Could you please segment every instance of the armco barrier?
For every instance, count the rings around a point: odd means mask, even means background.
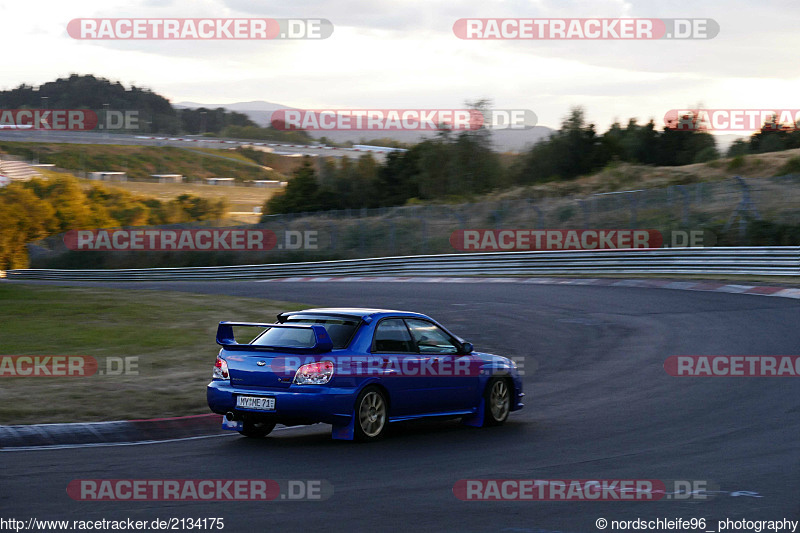
[[[408,256],[296,263],[203,267],[92,270],[20,269],[6,271],[7,279],[136,281],[213,280],[237,280],[305,276],[390,276],[551,275],[644,275],[651,274],[800,276],[800,247],[754,247],[750,248],[695,248],[512,252]]]

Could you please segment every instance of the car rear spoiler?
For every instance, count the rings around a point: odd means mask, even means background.
[[[297,324],[293,325],[283,324],[240,322],[223,321],[219,323],[216,338],[216,342],[227,350],[280,351],[298,353],[323,353],[333,350],[332,341],[324,326],[315,324],[311,325],[307,324],[303,325]],[[233,331],[234,327],[284,328],[291,329],[311,329],[315,337],[315,344],[310,347],[280,346],[241,344],[236,341]]]

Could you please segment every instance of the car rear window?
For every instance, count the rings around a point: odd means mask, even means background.
[[[347,346],[360,322],[358,318],[353,318],[319,315],[291,315],[283,323],[292,324],[316,324],[324,326],[332,341],[334,349],[340,349]],[[313,334],[312,336],[312,347],[313,345]]]
[[[290,328],[268,328],[259,336],[250,343],[253,345],[283,347],[310,348],[315,345],[315,337],[312,329]]]

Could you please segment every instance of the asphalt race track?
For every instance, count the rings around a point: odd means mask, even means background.
[[[537,285],[514,283],[328,283],[188,282],[105,284],[93,285],[179,290],[270,298],[326,306],[386,307],[427,312],[484,351],[525,358],[526,407],[500,428],[478,429],[461,426],[457,421],[426,421],[395,426],[385,441],[366,445],[331,440],[329,426],[320,425],[279,431],[260,441],[234,435],[148,445],[0,452],[0,515],[78,520],[224,517],[226,531],[321,531],[596,532],[595,520],[707,518],[709,527],[684,531],[717,531],[717,519],[800,520],[800,378],[683,378],[667,376],[662,364],[669,355],[800,355],[800,301],[785,298],[638,288]],[[333,497],[324,501],[290,502],[81,502],[70,499],[64,490],[71,479],[188,479],[325,479],[333,485]],[[708,481],[717,491],[711,500],[636,502],[459,501],[452,492],[454,484],[461,479],[644,479]],[[209,370],[216,349],[209,343]]]

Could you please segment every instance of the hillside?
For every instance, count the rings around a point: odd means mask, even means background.
[[[36,87],[24,84],[13,89],[0,91],[0,109],[88,109],[98,111],[103,109],[137,111],[144,127],[138,132],[163,133],[218,133],[227,127],[234,126],[244,127],[256,125],[244,115],[234,111],[228,112],[222,109],[175,109],[166,98],[148,89],[134,86],[126,88],[120,82],[90,75],[71,74],[68,78],[59,78]]]
[[[148,179],[153,174],[182,174],[189,180],[199,181],[204,178],[223,177],[233,177],[238,182],[259,179],[286,180],[286,175],[263,167],[232,150],[192,149],[130,145],[101,145],[54,143],[33,143],[0,141],[0,152],[20,156],[28,160],[38,159],[41,163],[49,164],[77,174],[96,171],[125,171],[131,179]]]
[[[552,182],[526,187],[519,187],[489,195],[493,197],[519,196],[521,193],[545,196],[585,195],[638,189],[664,187],[672,185],[684,185],[696,183],[721,181],[736,175],[746,178],[764,178],[800,172],[800,149],[794,149],[777,152],[740,156],[733,158],[723,158],[708,162],[681,166],[654,166],[619,163],[609,165],[601,171],[569,181]]]
[[[210,199],[226,198],[230,207],[229,214],[231,222],[254,223],[259,219],[254,211],[279,190],[244,186],[248,180],[269,180],[286,181],[300,163],[300,159],[262,152],[258,154],[260,164],[245,156],[241,150],[222,150],[202,148],[189,149],[170,147],[156,147],[129,145],[101,145],[20,143],[0,141],[0,152],[55,165],[71,174],[82,177],[93,171],[125,171],[131,179],[140,181],[114,182],[112,186],[137,194],[159,199],[165,202],[184,194]],[[155,183],[150,174],[181,174],[187,180],[183,183]],[[204,183],[203,178],[232,177],[237,181],[235,186],[212,186]],[[59,176],[57,172],[41,171],[45,176]],[[83,180],[84,187],[89,188],[95,181]]]

